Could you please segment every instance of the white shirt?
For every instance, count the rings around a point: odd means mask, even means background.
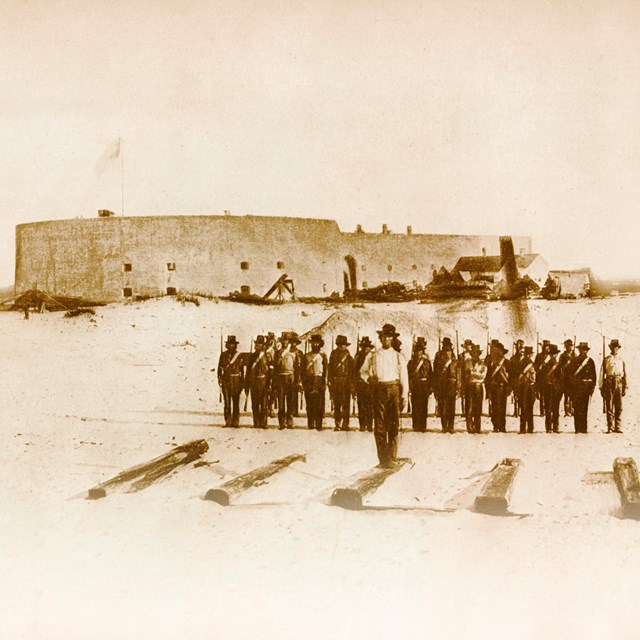
[[[400,353],[390,347],[386,349],[379,348],[371,354],[371,358],[363,365],[363,368],[368,365],[368,371],[369,377],[375,377],[381,382],[390,382],[399,381],[401,385],[403,398],[406,398],[408,390],[408,382],[407,365],[405,357]]]
[[[610,378],[608,377],[618,376],[626,378],[625,363],[621,356],[617,354],[616,355],[610,354],[604,358],[600,371],[599,380],[599,388],[602,389],[605,377]]]

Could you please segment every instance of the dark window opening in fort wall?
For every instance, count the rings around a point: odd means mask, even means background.
[[[168,271],[175,271],[176,269],[176,263],[174,262],[168,262],[166,266]]]
[[[126,272],[131,272],[132,270],[132,264],[130,263],[124,263],[123,266],[123,271]]]
[[[132,289],[128,287],[124,288],[123,289],[123,297],[128,298],[128,297],[132,297]]]
[[[242,261],[240,264],[240,266],[241,270],[245,270],[245,271],[249,269],[249,262],[247,261]]]
[[[285,264],[284,261],[277,261],[276,266],[277,269],[283,269],[285,268]]]
[[[167,287],[166,292],[167,295],[176,295],[177,292],[175,287]]]

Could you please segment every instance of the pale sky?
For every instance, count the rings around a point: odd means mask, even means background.
[[[359,223],[372,232],[386,222],[392,230],[441,233],[527,234],[552,266],[590,265],[602,276],[640,276],[638,253],[640,198],[640,4],[635,0],[432,0],[418,1],[136,0],[115,1],[3,0],[0,6],[0,285],[13,282],[15,224],[39,220],[95,216],[101,207],[121,212],[119,167],[98,177],[95,163],[108,145],[120,136],[124,139],[125,215],[253,213],[259,215],[297,215],[336,219],[344,231]]]

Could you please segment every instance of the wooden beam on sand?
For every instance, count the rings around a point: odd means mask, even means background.
[[[108,488],[119,487],[126,487],[125,493],[135,492],[146,488],[167,475],[179,466],[183,466],[197,459],[208,450],[208,443],[204,440],[197,440],[173,448],[172,450],[148,462],[135,466],[120,473],[114,477],[90,489],[87,494],[87,499],[98,499],[106,496]]]
[[[302,454],[293,454],[286,457],[273,461],[267,465],[253,470],[239,476],[223,484],[217,488],[209,489],[203,499],[215,502],[223,506],[228,506],[233,498],[252,487],[264,481],[268,478],[297,461],[306,462],[306,455]]]
[[[627,458],[619,457],[614,460],[613,471],[615,481],[621,497],[623,516],[626,518],[640,519],[640,483],[636,461],[632,458]]]
[[[391,466],[387,467],[378,466],[368,470],[358,475],[355,480],[349,487],[337,488],[333,491],[330,500],[331,505],[353,510],[359,510],[363,508],[363,498],[380,487],[388,477],[394,474],[402,468],[406,463],[411,461],[407,458],[401,458],[394,461]]]
[[[506,458],[492,469],[491,474],[476,497],[474,505],[476,511],[491,515],[506,515],[508,512],[509,501],[513,486],[514,479],[520,465],[522,464],[520,459],[512,458]]]

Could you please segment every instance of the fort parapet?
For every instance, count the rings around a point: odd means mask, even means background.
[[[116,301],[139,295],[156,295],[181,291],[221,295],[242,289],[261,295],[285,272],[294,280],[296,293],[301,296],[325,296],[351,288],[374,287],[386,281],[425,284],[431,281],[434,269],[452,268],[461,255],[499,254],[499,236],[438,235],[390,232],[388,228],[379,233],[341,231],[336,221],[306,218],[223,215],[219,216],[166,216],[126,217],[108,216],[29,223],[16,226],[16,295],[35,288],[59,295],[78,296],[101,301]],[[516,252],[531,253],[531,240],[527,237],[513,237]]]

